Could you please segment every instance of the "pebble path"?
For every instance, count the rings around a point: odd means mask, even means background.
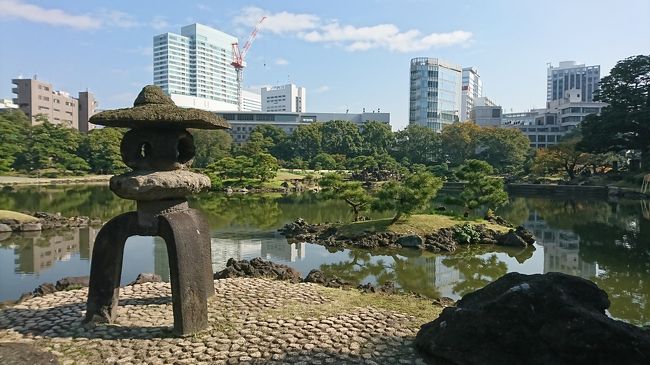
[[[148,283],[121,288],[117,324],[87,328],[82,325],[87,289],[64,291],[32,299],[0,311],[0,342],[18,342],[29,343],[56,356],[61,364],[225,364],[429,364],[413,347],[414,337],[420,325],[433,319],[416,317],[408,313],[371,306],[349,306],[348,296],[362,296],[371,303],[375,294],[361,294],[357,291],[326,288],[312,283],[295,284],[264,279],[236,278],[215,281],[216,295],[209,300],[209,329],[198,334],[181,338],[172,335],[173,316],[170,283]]]

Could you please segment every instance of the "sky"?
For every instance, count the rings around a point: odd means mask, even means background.
[[[393,130],[401,129],[408,125],[409,61],[416,57],[440,58],[464,66],[477,68],[483,81],[484,95],[503,106],[505,112],[526,110],[545,106],[547,62],[556,65],[563,60],[573,60],[590,65],[601,65],[601,76],[605,76],[617,61],[634,55],[650,53],[650,1],[646,0],[562,0],[534,1],[511,0],[443,1],[410,0],[242,1],[69,0],[47,1],[25,0],[0,0],[0,30],[3,35],[0,57],[0,98],[11,98],[12,78],[34,76],[53,84],[54,88],[75,94],[88,89],[95,94],[102,110],[130,106],[142,87],[152,82],[152,37],[167,32],[179,33],[182,26],[198,22],[237,36],[242,45],[261,16],[268,16],[247,56],[247,67],[244,71],[244,86],[248,88],[293,83],[307,88],[307,110],[311,112],[355,112],[379,110],[390,113]]]

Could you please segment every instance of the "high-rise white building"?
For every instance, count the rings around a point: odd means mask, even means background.
[[[547,72],[547,102],[564,99],[567,97],[567,92],[574,91],[572,94],[578,97],[580,102],[593,102],[594,92],[599,89],[600,75],[600,65],[587,66],[584,64],[578,64],[574,61],[563,61],[556,67],[549,65]]]
[[[280,85],[282,86],[264,87],[261,90],[262,111],[267,112],[306,112],[306,89],[303,87],[299,87],[293,84]]]
[[[410,65],[410,86],[409,123],[428,127],[436,131],[441,131],[443,126],[459,120],[461,101],[461,74],[462,68],[458,65],[435,58],[420,57],[412,59]]]
[[[470,114],[472,109],[475,105],[475,99],[482,97],[482,81],[476,69],[472,67],[467,67],[462,69],[462,78],[461,101],[460,121],[470,119]]]
[[[177,105],[183,107],[194,107],[209,110],[237,110],[238,98],[237,92],[238,88],[235,68],[231,65],[232,59],[232,43],[237,42],[237,38],[213,28],[196,23],[182,27],[180,34],[167,32],[153,37],[153,82],[169,94]]]

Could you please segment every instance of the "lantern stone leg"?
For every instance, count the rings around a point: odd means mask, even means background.
[[[137,212],[127,212],[108,221],[97,234],[93,248],[89,284],[89,289],[85,322],[102,322],[113,323],[116,317],[116,311],[118,304],[119,290],[122,266],[124,246],[128,237],[137,233]]]
[[[137,201],[137,211],[125,213],[110,220],[99,232],[93,248],[86,315],[83,322],[103,322],[114,323],[116,319],[125,241],[133,235],[162,237],[165,241],[169,260],[174,322],[174,332],[179,335],[192,334],[208,327],[208,314],[207,301],[214,293],[211,257],[211,236],[207,220],[199,211],[189,208],[186,197],[201,192],[211,185],[207,176],[189,171],[195,153],[193,137],[185,128],[222,129],[230,126],[213,114],[202,110],[177,108],[169,97],[165,95],[159,87],[146,86],[134,101],[134,107],[103,112],[92,117],[90,122],[111,127],[125,127],[133,128],[124,135],[120,148],[123,162],[134,171],[111,177],[110,189],[120,197]]]

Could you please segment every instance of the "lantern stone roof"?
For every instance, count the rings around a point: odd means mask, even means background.
[[[126,108],[104,111],[92,116],[88,122],[109,127],[140,128],[146,127],[151,128],[180,129],[190,128],[201,129],[229,129],[230,125],[222,118],[211,112],[193,108],[183,108],[177,107],[170,97],[164,93],[159,86],[147,85],[142,90],[137,97],[132,108]]]

